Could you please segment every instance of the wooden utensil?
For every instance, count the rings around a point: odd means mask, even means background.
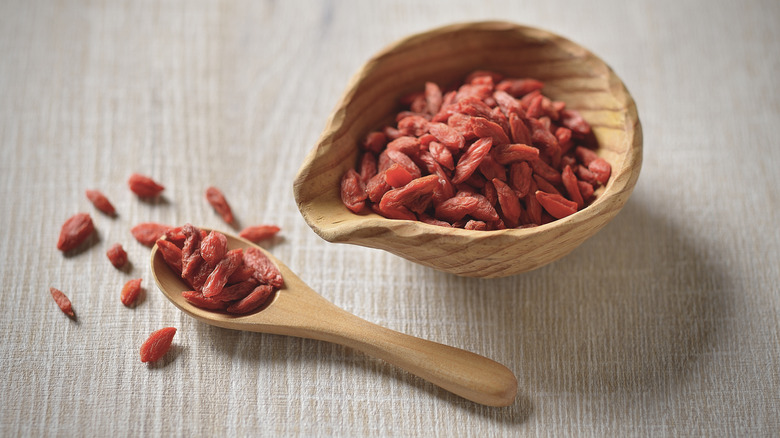
[[[226,234],[229,249],[257,247],[275,263],[282,273],[284,285],[263,309],[251,314],[240,316],[201,309],[189,304],[180,293],[189,289],[177,274],[170,269],[155,244],[151,254],[151,267],[156,283],[165,296],[182,311],[205,323],[230,329],[286,335],[332,342],[346,346],[384,360],[466,399],[489,406],[506,406],[513,403],[517,390],[517,380],[511,371],[501,364],[474,353],[396,332],[364,320],[337,307],[311,289],[287,267],[266,251],[246,240]]]
[[[475,277],[502,277],[534,269],[563,257],[607,224],[622,208],[632,191],[639,175],[642,161],[642,133],[635,103],[621,81],[608,65],[583,47],[550,32],[505,22],[479,22],[452,25],[409,37],[389,46],[368,61],[352,79],[327,124],[316,146],[305,159],[294,182],[294,193],[300,212],[313,230],[326,240],[383,249],[420,264],[457,275]],[[388,123],[396,111],[399,98],[411,92],[423,90],[426,81],[449,84],[459,81],[474,70],[492,70],[510,77],[529,77],[545,82],[544,93],[552,99],[564,101],[568,108],[578,110],[591,125],[598,144],[597,154],[612,164],[612,176],[608,184],[596,192],[596,200],[589,206],[570,216],[536,228],[493,231],[472,231],[430,225],[415,221],[386,219],[374,213],[354,214],[345,208],[340,199],[339,183],[344,171],[355,166],[359,151],[358,145],[367,133]]]

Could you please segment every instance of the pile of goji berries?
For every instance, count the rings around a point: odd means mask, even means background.
[[[203,303],[212,301],[223,303],[224,307],[210,307],[236,313],[246,313],[258,309],[276,289],[282,286],[281,274],[265,255],[257,249],[227,251],[225,236],[215,232],[206,235],[190,225],[183,227],[174,227],[152,222],[144,222],[131,227],[131,233],[137,241],[146,246],[151,246],[158,242],[161,251],[170,265],[170,252],[175,249],[179,253],[178,269],[196,290],[190,292],[193,296],[184,295],[194,304],[204,308]],[[56,248],[65,253],[78,249],[95,232],[95,226],[89,213],[77,213],[66,220],[61,229]],[[163,357],[170,347],[177,329],[167,326],[151,334],[141,348],[140,354],[143,362],[156,361]],[[127,181],[130,190],[141,198],[155,198],[164,191],[164,186],[147,176],[133,173]],[[205,198],[226,223],[233,224],[234,218],[230,207],[221,191],[214,187],[207,187]],[[275,236],[281,229],[276,225],[251,225],[240,231],[241,236],[256,243]],[[141,277],[125,282],[118,299],[127,307],[133,307],[143,292]],[[116,209],[104,194],[97,190],[86,190],[86,196],[98,210],[109,216],[116,217]],[[111,264],[121,270],[128,262],[128,255],[120,243],[113,243],[105,253]],[[50,292],[55,302],[66,315],[75,319],[76,315],[71,302],[61,290],[51,287]]]
[[[264,253],[256,248],[228,250],[226,236],[216,231],[206,232],[186,223],[184,226],[170,229],[165,234],[165,238],[157,241],[158,249],[169,267],[181,277],[193,290],[182,291],[182,296],[189,302],[198,307],[210,310],[220,310],[235,314],[245,314],[256,310],[264,305],[273,293],[284,284],[280,271]]]
[[[427,82],[424,90],[404,97],[400,102],[406,108],[397,114],[394,125],[369,133],[361,143],[362,154],[355,169],[348,170],[341,179],[341,198],[346,207],[356,213],[371,210],[387,218],[417,220],[431,224],[475,230],[492,230],[540,225],[568,216],[585,207],[592,201],[595,190],[608,182],[612,167],[589,147],[593,142],[591,127],[578,112],[566,108],[565,102],[552,100],[542,93],[543,83],[534,79],[505,78],[496,72],[476,71],[467,76],[463,84],[444,91],[438,84]]]

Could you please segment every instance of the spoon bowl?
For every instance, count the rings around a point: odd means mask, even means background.
[[[181,292],[190,289],[175,272],[169,268],[155,244],[151,253],[151,267],[155,281],[162,292],[174,305],[187,314],[207,324],[230,329],[294,336],[336,343],[352,348],[386,361],[471,401],[490,406],[507,406],[513,403],[517,392],[517,380],[513,373],[503,365],[474,353],[407,335],[373,324],[337,307],[310,288],[286,266],[262,248],[244,239],[226,234],[229,249],[256,247],[261,250],[279,268],[285,283],[259,311],[245,315],[235,315],[197,308],[182,298]]]
[[[565,256],[607,224],[624,206],[638,179],[642,160],[642,132],[635,103],[620,79],[608,65],[588,50],[571,41],[547,31],[505,22],[477,22],[452,25],[404,38],[376,54],[354,76],[329,119],[318,143],[305,159],[294,182],[294,193],[299,210],[310,227],[325,240],[382,249],[417,263],[457,275],[472,277],[504,277],[537,268]],[[366,134],[383,126],[397,111],[400,97],[423,89],[426,81],[447,84],[460,80],[474,70],[492,70],[510,77],[531,77],[545,82],[544,93],[552,99],[564,101],[568,108],[576,110],[591,124],[598,147],[596,153],[612,165],[612,175],[607,185],[597,190],[592,204],[569,216],[535,228],[477,231],[443,227],[410,220],[387,219],[375,213],[354,214],[342,204],[339,187],[341,176],[356,164],[360,142]]]

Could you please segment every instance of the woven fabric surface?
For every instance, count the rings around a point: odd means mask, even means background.
[[[780,215],[780,151],[774,138],[780,126],[780,102],[776,74],[780,67],[780,3],[775,1],[711,2],[690,0],[569,2],[363,1],[8,1],[0,3],[0,214],[0,277],[4,280],[0,337],[0,436],[777,436],[780,432]],[[292,196],[292,181],[353,73],[372,55],[399,38],[445,24],[498,18],[554,31],[586,47],[606,61],[624,81],[637,104],[644,131],[644,163],[637,187],[619,216],[566,258],[526,274],[491,280],[461,278],[422,267],[383,251],[322,241],[303,221]],[[263,244],[313,288],[340,307],[378,325],[479,353],[506,365],[519,379],[517,402],[503,409],[474,404],[359,351],[318,341],[213,328],[183,314],[161,295],[150,276],[149,249],[134,241],[128,229],[143,221],[225,228],[202,195],[209,184],[223,189],[241,225],[272,222],[282,228],[278,238]],[[92,214],[98,232],[82,250],[64,257],[54,246],[63,221],[80,210]],[[171,351],[161,363],[141,364],[138,348],[151,332],[166,325],[179,328]],[[133,171],[148,174],[166,185],[163,198],[142,202],[127,189],[126,180]],[[118,209],[114,218],[98,213],[83,194],[91,187],[103,191]],[[140,277],[146,294],[130,309],[118,301],[123,283]],[[130,266],[120,271],[110,266],[104,251],[117,241],[129,252]],[[58,287],[71,297],[77,318],[70,321],[53,303],[48,287]]]

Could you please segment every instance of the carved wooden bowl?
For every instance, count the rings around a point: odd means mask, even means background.
[[[352,79],[315,147],[307,156],[294,182],[294,193],[299,210],[310,227],[325,240],[382,249],[417,263],[457,275],[472,277],[503,277],[534,269],[565,256],[598,231],[617,215],[628,199],[639,176],[642,159],[642,132],[635,103],[622,82],[610,67],[588,50],[564,38],[543,30],[504,22],[478,22],[451,25],[408,37],[389,46],[369,60]],[[531,77],[545,82],[544,94],[580,112],[591,125],[598,146],[596,153],[612,165],[612,175],[607,185],[597,190],[595,200],[587,207],[567,217],[533,228],[477,231],[435,226],[416,221],[388,219],[374,213],[354,214],[343,205],[340,196],[340,180],[345,171],[355,166],[359,153],[359,144],[366,134],[381,127],[397,112],[399,97],[424,89],[424,82],[453,83],[475,70],[493,70],[510,77]]]

